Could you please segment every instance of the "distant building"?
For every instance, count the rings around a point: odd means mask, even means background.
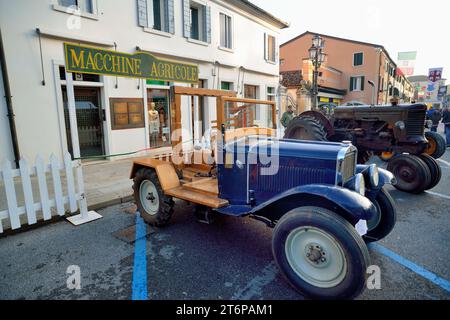
[[[415,100],[418,102],[422,102],[426,103],[429,107],[435,105],[440,106],[444,99],[438,97],[438,93],[439,87],[445,85],[446,79],[442,79],[434,83],[429,81],[428,76],[424,75],[419,75],[415,76],[408,77],[409,82],[412,84],[415,90]]]
[[[324,51],[327,55],[327,59],[319,70],[319,78],[318,82],[319,88],[319,103],[345,104],[351,102],[370,104],[372,100],[372,88],[368,82],[370,80],[375,83],[375,104],[388,104],[393,96],[397,96],[404,102],[410,102],[414,94],[414,88],[403,74],[397,70],[397,66],[384,47],[380,45],[319,34],[325,41]],[[305,98],[309,93],[309,88],[312,82],[313,67],[309,57],[308,50],[311,46],[313,36],[317,34],[308,31],[281,45],[280,50],[280,72],[283,79],[294,73],[298,73],[297,82],[281,82],[288,87],[288,91],[298,103],[300,112],[310,108],[310,98]]]

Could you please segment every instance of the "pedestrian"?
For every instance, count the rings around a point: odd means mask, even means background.
[[[438,108],[433,108],[431,112],[429,117],[433,124],[432,125],[431,131],[436,132],[437,132],[437,130],[439,123],[441,119],[442,118],[441,113]]]
[[[450,147],[450,107],[448,106],[444,109],[443,113],[442,122],[443,122],[445,127],[446,143],[446,147]]]
[[[280,121],[284,128],[287,128],[289,124],[289,122],[293,119],[294,115],[294,113],[292,105],[289,105],[286,112],[284,112]]]

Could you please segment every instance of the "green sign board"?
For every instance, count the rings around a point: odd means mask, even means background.
[[[83,73],[124,77],[150,79],[150,80],[192,83],[198,83],[198,66],[164,59],[158,58],[146,52],[138,52],[134,54],[130,54],[86,46],[68,43],[64,43],[65,58],[67,71],[75,73]]]

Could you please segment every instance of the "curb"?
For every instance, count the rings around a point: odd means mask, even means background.
[[[127,195],[129,196],[120,197],[109,200],[88,205],[88,210],[94,210],[92,211],[103,209],[107,207],[115,205],[129,202],[133,200],[133,195]]]
[[[39,221],[35,224],[31,225],[23,224],[21,228],[16,230],[7,229],[0,235],[0,239],[16,235],[40,228],[44,226],[55,224],[59,222],[64,222],[69,217],[77,214],[80,212],[76,212],[72,214],[67,214],[63,216],[53,216],[50,220],[46,221]],[[127,195],[129,196],[120,197],[105,201],[89,205],[88,206],[88,210],[92,210],[94,211],[106,208],[115,205],[129,202],[133,200],[133,195]]]

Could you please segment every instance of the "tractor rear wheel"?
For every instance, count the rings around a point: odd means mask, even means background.
[[[138,171],[135,176],[133,185],[135,201],[139,212],[143,220],[148,224],[160,227],[165,226],[171,219],[173,212],[174,202],[172,198],[164,194],[155,170],[147,168],[143,168]]]
[[[429,185],[427,186],[425,190],[427,190],[431,189],[437,185],[440,181],[442,176],[442,171],[440,166],[435,159],[427,154],[423,154],[419,155],[420,159],[424,161],[428,167],[430,171],[431,175],[431,181]]]
[[[388,163],[387,170],[393,173],[397,180],[396,188],[402,191],[417,194],[423,192],[431,184],[431,173],[426,163],[417,156],[408,154],[399,154],[392,158]]]
[[[325,129],[321,122],[313,117],[300,115],[292,119],[289,124],[285,131],[284,139],[288,139],[309,140],[316,141],[327,141],[327,134]]]
[[[431,156],[436,159],[439,159],[445,153],[446,149],[446,142],[444,138],[439,134],[435,132],[431,131],[427,131],[426,133],[425,131],[425,136],[429,143],[427,148],[425,151],[425,153]]]

